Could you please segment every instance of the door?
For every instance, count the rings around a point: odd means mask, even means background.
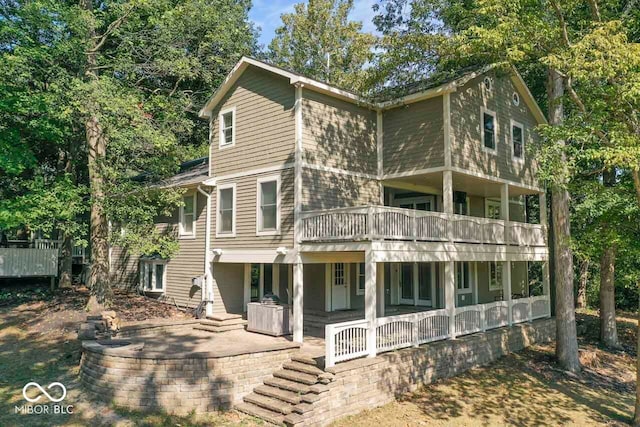
[[[435,270],[435,263],[418,263],[418,278],[417,301],[417,305],[434,307],[436,277]]]
[[[435,211],[435,196],[421,196],[405,198],[399,197],[400,195],[394,196],[393,206],[408,209],[427,211]]]
[[[401,263],[400,266],[398,278],[399,282],[399,288],[400,304],[408,304],[413,305],[415,304],[414,297],[415,293],[414,278],[414,263]]]
[[[473,294],[470,262],[455,262],[456,284],[456,290],[457,306],[465,306],[473,304]]]
[[[331,299],[331,311],[349,309],[349,277],[348,264],[342,263],[335,263],[331,265],[331,281],[330,285]]]

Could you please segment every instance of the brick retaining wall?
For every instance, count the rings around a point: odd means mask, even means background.
[[[552,341],[555,337],[555,318],[551,318],[489,331],[485,333],[466,336],[453,340],[446,340],[384,354],[374,358],[365,358],[339,364],[326,370],[335,374],[334,381],[328,385],[328,390],[320,395],[322,398],[312,404],[313,408],[303,415],[293,417],[291,425],[320,426],[326,425],[339,418],[388,403],[394,400],[399,394],[412,391],[435,380],[454,376],[472,368],[488,364],[509,353],[518,351],[532,344]]]
[[[138,352],[133,348],[111,348],[92,342],[83,343],[83,353],[80,369],[80,378],[84,388],[101,400],[131,409],[143,411],[160,409],[167,412],[184,414],[193,410],[197,413],[227,409],[241,401],[243,397],[259,385],[294,354],[298,352],[298,348],[289,348],[250,354],[243,354],[221,357],[211,357],[204,353],[197,353],[181,355],[148,355]]]

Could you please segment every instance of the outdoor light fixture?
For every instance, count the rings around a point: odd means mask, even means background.
[[[288,253],[288,249],[285,247],[279,247],[276,249],[276,253],[279,255],[286,255]]]

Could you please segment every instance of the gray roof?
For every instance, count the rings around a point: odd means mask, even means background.
[[[204,180],[208,177],[209,169],[209,157],[203,157],[201,158],[192,160],[182,163],[180,167],[180,171],[176,174],[162,181],[159,185],[163,187],[168,187],[187,186],[201,183]]]

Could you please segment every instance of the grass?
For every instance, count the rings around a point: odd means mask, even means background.
[[[632,415],[635,389],[635,316],[624,313],[619,314],[619,333],[623,346],[621,351],[611,352],[598,346],[598,320],[596,312],[584,311],[577,314],[583,372],[578,376],[567,375],[555,365],[552,346],[536,346],[517,354],[506,357],[489,366],[472,370],[462,375],[423,387],[415,393],[399,396],[397,402],[337,421],[334,426],[413,426],[423,425],[446,426],[515,425],[521,426],[556,425],[624,425]],[[0,307],[0,426],[49,426],[54,425],[77,426],[244,426],[261,425],[261,421],[233,412],[180,416],[161,413],[141,413],[113,407],[87,399],[77,380],[80,348],[75,336],[75,329],[79,320],[84,318],[82,292],[73,291],[67,294],[47,295],[43,301],[29,301],[20,305]],[[22,388],[29,381],[35,381],[45,386],[57,380],[67,386],[68,394],[64,403],[74,405],[74,415],[19,415],[14,413],[14,405],[23,405]],[[157,316],[173,316],[177,314],[144,305],[158,303],[122,298],[116,310],[134,318],[143,313],[153,312]]]

